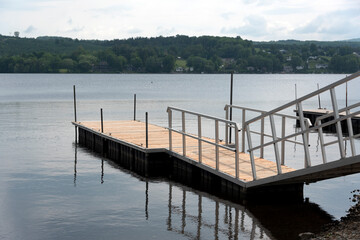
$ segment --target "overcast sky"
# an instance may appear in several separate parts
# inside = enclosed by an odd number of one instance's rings
[[[196,36],[207,35],[236,37],[240,35],[243,39],[256,40],[283,40],[287,39],[310,40],[342,40],[356,38],[360,38],[360,0],[225,0],[219,1],[209,0],[88,0],[0,0],[0,35],[13,35],[14,31],[19,31],[21,37],[53,36],[61,36],[82,39],[122,39],[132,37],[147,37],[183,35]]]

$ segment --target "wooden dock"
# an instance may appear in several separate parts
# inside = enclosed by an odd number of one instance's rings
[[[172,139],[173,143],[172,151],[169,153],[169,129],[151,124],[150,123],[148,132],[149,136],[148,143],[148,148],[145,147],[146,143],[146,138],[145,123],[138,121],[106,121],[104,124],[103,135],[108,136],[108,138],[117,141],[122,142],[148,153],[161,152],[166,152],[171,155],[184,157],[183,154],[182,141],[182,135],[178,133],[173,133]],[[219,171],[235,178],[235,170],[234,153],[225,149],[219,149]],[[256,158],[255,163],[258,170],[258,179],[271,177],[277,175],[277,168],[276,163],[260,158]],[[249,154],[239,152],[239,180],[245,182],[249,182],[253,180]],[[199,143],[196,139],[190,137],[186,137],[187,152],[185,157],[191,162],[195,164],[200,162],[198,153]],[[215,147],[209,144],[202,146],[202,164],[214,169],[216,168],[216,163],[214,157]],[[100,122],[80,122],[75,124],[82,129],[90,129],[95,132],[101,133],[101,126]],[[282,166],[282,172],[285,173],[296,170],[286,166]],[[215,139],[203,138],[214,143]]]
[[[168,118],[168,127],[164,127],[148,124],[146,112],[146,123],[138,121],[104,121],[101,108],[101,121],[77,121],[76,114],[76,98],[74,85],[74,106],[76,142],[103,155],[135,173],[146,176],[166,177],[205,191],[236,200],[244,200],[254,197],[258,199],[273,197],[282,199],[294,197],[302,201],[304,183],[310,183],[326,179],[343,176],[360,172],[360,155],[356,150],[357,139],[360,135],[359,123],[360,119],[360,102],[339,110],[334,89],[360,76],[358,72],[316,91],[267,112],[231,105],[225,105],[226,118],[221,118],[170,106],[167,108]],[[302,103],[307,100],[329,90],[332,99],[333,113],[324,109],[314,110],[302,110]],[[304,168],[298,169],[293,169],[285,165],[286,161],[285,156],[286,142],[298,144],[303,151]],[[322,163],[313,165],[311,158],[309,140],[310,133],[317,130],[320,144]],[[299,122],[299,131],[292,133],[286,133],[286,119],[295,120]],[[232,108],[242,110],[242,123],[232,121],[228,118]],[[336,160],[327,161],[327,148],[336,145],[340,157]],[[335,127],[337,139],[329,141],[323,137],[323,133],[330,125]],[[273,159],[264,159],[264,150],[271,145],[272,149]],[[295,105],[297,109],[297,117],[283,114],[282,110],[293,109]],[[202,132],[205,128],[213,134],[213,138],[205,137]],[[256,112],[258,116],[250,119],[246,119],[247,112]],[[350,152],[346,153],[345,148],[345,140],[350,142]],[[342,132],[345,128],[344,123],[350,132],[344,137]],[[318,123],[310,127],[307,118]],[[134,120],[136,113],[136,97],[134,97]],[[188,131],[189,125],[196,133]],[[219,138],[222,133],[224,137],[224,141]]]

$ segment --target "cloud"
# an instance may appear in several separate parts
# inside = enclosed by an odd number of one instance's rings
[[[26,34],[32,33],[37,30],[36,29],[34,26],[30,25],[31,26],[27,26],[29,27],[23,32],[28,33]]]
[[[345,39],[351,37],[358,37],[360,34],[360,17],[357,15],[360,9],[351,9],[333,12],[318,16],[310,21],[304,25],[293,30],[292,34],[301,35],[311,35],[318,34],[323,36],[324,40],[340,40]]]
[[[134,27],[129,27],[127,31],[126,32],[133,35],[135,34],[139,34],[143,32],[141,29]]]
[[[243,26],[228,28],[223,28],[221,29],[221,33],[226,34],[233,34],[242,36],[259,37],[263,36],[268,34],[268,28],[266,20],[263,17],[259,16],[252,15],[247,17],[244,20],[245,24],[241,25]]]
[[[79,27],[70,28],[72,29],[68,29],[64,32],[69,33],[78,33],[84,30],[86,28],[83,26],[81,27],[77,26]]]
[[[233,16],[237,15],[236,14],[235,12],[226,12],[224,13],[223,13],[220,15],[223,19],[228,20]]]
[[[157,34],[163,36],[168,36],[172,34],[176,31],[174,27],[170,28],[167,28],[159,27],[157,29]]]
[[[72,18],[68,19],[67,23],[70,25],[72,25]]]

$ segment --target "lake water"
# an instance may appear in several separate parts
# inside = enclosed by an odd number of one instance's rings
[[[305,186],[304,193],[306,198],[302,204],[249,204],[245,206],[228,201],[165,179],[147,179],[124,169],[107,159],[74,144],[74,129],[70,122],[74,120],[72,87],[76,84],[78,105],[78,120],[100,120],[100,108],[104,109],[104,120],[125,120],[133,118],[133,94],[137,94],[137,119],[144,120],[145,111],[149,112],[149,122],[167,126],[166,106],[174,106],[220,117],[224,116],[224,105],[229,102],[230,75],[205,75],[111,74],[107,75],[97,74],[88,75],[84,74],[51,75],[45,74],[0,74],[0,239],[291,239],[301,232],[318,230],[321,224],[343,216],[351,205],[351,191],[360,187],[360,174],[323,181]],[[323,86],[340,79],[346,75],[234,75],[234,105],[269,110],[294,99],[296,83],[298,97],[317,89],[317,83]],[[349,86],[349,102],[360,101],[359,84]],[[345,106],[345,89],[339,89],[336,95]],[[322,105],[330,108],[329,97],[322,95]],[[318,103],[314,100],[303,108],[316,108]]]

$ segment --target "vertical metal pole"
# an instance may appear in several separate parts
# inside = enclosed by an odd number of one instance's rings
[[[297,84],[295,84],[295,100],[297,100]],[[296,105],[296,110],[298,110],[298,105]]]
[[[326,150],[324,144],[323,130],[321,126],[318,130],[318,131],[320,142],[321,149],[322,153],[323,163],[327,163]],[[320,119],[320,122],[318,121],[315,122],[315,126],[318,126],[322,124]]]
[[[345,156],[345,151],[344,147],[342,130],[340,121],[338,121],[336,122],[336,126],[338,141],[340,153],[341,158],[344,158]],[[335,90],[334,88],[331,88],[330,91],[332,103],[333,108],[334,118],[335,120],[339,119],[339,114]]]
[[[100,111],[101,115],[101,131],[103,134],[103,110],[101,107]]]
[[[183,156],[186,156],[186,138],[185,133],[186,129],[185,122],[185,112],[182,112],[182,134],[183,150]]]
[[[353,135],[353,129],[352,122],[351,118],[347,118],[348,134],[349,134],[350,146],[351,146],[352,156],[355,156],[356,155],[356,151],[355,146]],[[350,113],[350,112],[347,108],[346,113],[348,116]]]
[[[348,107],[348,82],[346,82],[346,107]]]
[[[201,116],[198,116],[198,139],[199,137],[198,142],[198,153],[199,163],[202,163],[202,140],[201,142],[202,134],[202,129],[201,120]]]
[[[169,150],[172,151],[172,110],[168,109],[168,121],[169,137]]]
[[[73,90],[74,106],[74,114],[75,122],[77,122],[77,116],[76,101],[76,92],[75,85],[73,85]],[[75,126],[75,143],[77,143],[77,126]]]
[[[282,173],[281,165],[281,161],[279,155],[278,143],[276,142],[274,144],[274,150],[277,167],[277,171],[279,175],[280,174]],[[272,133],[273,142],[274,141],[277,141],[278,137],[277,139],[275,124],[274,117],[275,116],[271,115],[269,117],[270,119],[270,121]]]
[[[260,142],[261,146],[260,151],[260,158],[264,158],[264,146],[263,148],[264,140],[264,125],[265,121],[263,117],[261,120],[261,131]]]
[[[76,101],[76,92],[75,85],[73,85],[73,91],[74,105],[74,114],[75,122],[77,122],[77,116]]]
[[[236,179],[240,178],[239,177],[239,132],[238,125],[235,125],[235,172],[236,170],[235,175]],[[244,129],[243,130],[244,132]]]
[[[254,154],[252,148],[252,143],[250,130],[250,126],[248,125],[247,125],[245,130],[246,130],[248,142],[248,145],[250,157],[252,170],[253,178],[253,180],[256,180],[257,179],[255,163]],[[244,125],[243,128],[244,130]]]
[[[225,144],[228,145],[229,141],[229,125],[227,122],[225,125]],[[225,107],[225,119],[228,120],[229,120],[229,107],[227,104]]]
[[[215,120],[215,143],[216,143],[215,147],[215,151],[216,157],[215,155],[216,163],[216,170],[219,170],[219,145],[218,147],[219,141],[219,124],[218,120]]]
[[[318,101],[319,109],[322,109],[321,105],[320,94],[318,94]],[[319,91],[319,83],[317,83],[317,87]]]
[[[133,120],[136,121],[136,94],[134,94],[134,115]]]
[[[244,128],[246,117],[246,111],[244,108],[242,111],[242,152],[245,152],[245,133]]]
[[[305,132],[310,130],[306,129],[304,116],[303,114],[302,103],[300,102],[299,101],[297,105],[298,107],[298,111],[300,126],[302,133],[303,142],[305,159],[305,168],[310,167],[311,167],[311,163],[309,149],[309,144],[308,139]]]
[[[285,165],[285,139],[284,141],[285,135],[285,129],[286,131],[285,127],[286,119],[283,115],[282,120],[282,132],[281,136],[283,140],[281,142],[281,165]]]
[[[230,94],[230,104],[232,107],[233,102],[233,72],[231,72],[231,79]],[[229,142],[231,145],[231,133],[232,129],[230,127],[229,132]],[[230,109],[230,121],[232,121],[232,108],[231,106]]]
[[[148,112],[145,113],[146,123],[146,148],[148,148]]]

